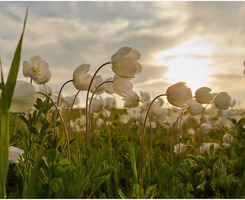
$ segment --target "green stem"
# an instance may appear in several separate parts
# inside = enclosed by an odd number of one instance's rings
[[[36,92],[45,96],[51,101],[59,115],[64,128],[66,137],[67,145],[68,156],[68,160],[71,161],[70,150],[69,139],[69,135],[66,127],[65,122],[57,106],[54,102],[49,96],[44,93],[40,92]]]
[[[159,97],[166,96],[166,94],[162,94],[160,95],[159,95],[153,99],[148,108],[146,114],[143,125],[141,135],[140,133],[141,137],[141,149],[140,147],[141,151],[141,189],[143,189],[143,146],[144,136],[146,124],[147,118],[149,114],[150,109],[155,100],[159,98]]]
[[[104,84],[109,83],[113,83],[113,81],[106,81],[104,82],[103,82],[97,86],[92,94],[91,98],[90,99],[88,110],[87,113],[88,111],[89,121],[88,131],[89,133],[89,139],[88,144],[90,145],[88,145],[90,148],[91,140],[91,129],[90,114],[92,101],[94,96],[96,92],[99,88],[101,86]]]
[[[1,125],[0,130],[1,131],[0,134],[0,198],[6,198],[6,186],[7,176],[9,164],[8,160],[9,146],[9,117],[8,113],[2,113],[2,110],[0,110],[1,111],[0,116]]]
[[[92,78],[88,87],[86,98],[86,105],[85,109],[86,119],[86,144],[89,148],[91,146],[88,146],[88,125],[89,121],[88,110],[88,102],[89,94],[92,84],[92,83],[95,78],[95,77],[99,71],[101,69],[105,66],[111,63],[112,62],[107,62],[105,63],[98,68],[94,74]]]
[[[61,88],[58,95],[57,100],[57,108],[59,106],[59,102],[62,90],[63,90],[64,86],[70,82],[73,82],[73,78],[72,80],[69,80],[64,83]],[[55,137],[56,133],[56,125],[57,115],[57,111],[55,112],[54,125],[54,130],[53,134]]]

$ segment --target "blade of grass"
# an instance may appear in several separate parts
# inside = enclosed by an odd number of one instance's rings
[[[25,29],[27,17],[28,11],[28,9],[27,9],[25,17],[24,24],[21,36],[17,47],[13,58],[10,70],[8,76],[6,84],[6,92],[7,98],[6,96],[7,102],[7,108],[9,108],[10,107],[13,94],[15,86],[18,73],[19,69],[20,62],[21,56],[22,43]]]

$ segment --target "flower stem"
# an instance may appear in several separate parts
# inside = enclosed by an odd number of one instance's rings
[[[162,94],[160,95],[159,95],[153,99],[148,108],[146,114],[143,125],[141,135],[140,133],[141,137],[141,149],[140,147],[141,153],[140,152],[141,157],[141,189],[143,189],[143,146],[144,136],[146,124],[147,118],[149,114],[150,109],[155,100],[159,98],[159,97],[166,96],[166,94]]]
[[[60,112],[61,111],[59,111],[57,106],[54,102],[49,96],[44,93],[40,92],[36,92],[39,94],[41,94],[45,96],[51,101],[60,117],[62,123],[64,128],[66,137],[67,145],[68,154],[68,158],[69,162],[71,160],[70,153],[69,137],[68,132],[66,127],[65,122]]]
[[[70,109],[68,121],[69,131],[69,141],[71,138],[71,123],[70,125],[72,110],[73,110],[73,106],[77,97],[80,92],[80,89],[76,94],[74,98]]]
[[[62,90],[63,90],[64,86],[70,82],[73,82],[73,80],[69,80],[65,82],[62,86],[59,92],[57,99],[57,108],[59,106],[59,102]],[[57,111],[55,112],[54,125],[54,133],[53,131],[55,137],[56,133],[56,125],[57,115]]]
[[[103,111],[104,111],[107,118],[107,123],[108,123],[107,127],[108,125],[109,138],[110,152],[110,160],[111,166],[113,164],[112,149],[112,140],[111,133],[110,122],[109,117],[105,109],[103,107]]]
[[[200,149],[202,142],[202,133],[201,126],[203,121],[204,113],[206,109],[209,104],[207,104],[204,108],[201,114],[200,122],[199,127],[199,136],[198,134],[199,138],[198,142],[199,146],[198,148],[199,156],[201,154]]]
[[[113,81],[107,81],[103,82],[97,86],[92,94],[91,98],[90,98],[88,110],[87,113],[88,111],[89,121],[88,131],[89,133],[89,140],[88,142],[90,148],[91,140],[91,128],[90,115],[91,107],[93,98],[96,92],[99,88],[101,86],[104,84],[109,83],[113,83]]]
[[[86,97],[86,105],[85,109],[86,119],[86,144],[88,147],[88,137],[87,139],[88,133],[88,122],[89,118],[88,113],[88,102],[89,94],[92,84],[93,81],[95,77],[99,71],[101,69],[105,66],[111,63],[112,62],[107,62],[105,63],[98,68],[94,74],[89,84]]]

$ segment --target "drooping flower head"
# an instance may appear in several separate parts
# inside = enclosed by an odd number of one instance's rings
[[[92,76],[91,75],[87,73],[89,71],[90,67],[90,65],[88,64],[83,64],[79,66],[78,66],[73,73],[73,82],[74,86],[77,90],[81,90],[85,91],[88,90],[89,85],[92,78]],[[94,83],[93,81],[92,87],[94,87]]]
[[[219,94],[215,96],[214,101],[214,103],[216,107],[217,108],[221,110],[225,110],[229,108],[230,106],[231,98],[226,92],[223,92],[219,93]]]
[[[142,70],[141,64],[136,61],[139,60],[141,55],[140,54],[138,51],[129,47],[121,47],[116,53],[112,55],[111,59],[112,69],[115,74],[121,77],[128,78],[134,78],[136,74],[139,74]]]
[[[25,112],[31,109],[34,104],[35,104],[36,100],[37,97],[35,88],[33,85],[33,84],[23,81],[17,81],[16,84],[12,99],[10,109],[11,112]]]
[[[192,93],[190,89],[190,88],[187,87],[184,82],[179,82],[169,87],[168,88],[166,92],[167,96],[167,99],[169,103],[175,106],[183,108],[187,107],[186,102],[191,99],[192,99]]]
[[[49,64],[42,60],[40,56],[34,56],[30,58],[29,63],[28,61],[24,61],[23,64],[23,74],[25,77],[29,77],[34,80],[35,83],[40,84],[44,84],[48,82],[51,78],[51,72],[49,69]]]
[[[9,149],[9,163],[18,164],[19,162],[20,157],[21,157],[23,161],[23,156],[24,152],[23,150],[13,146],[10,146]]]
[[[209,104],[213,99],[213,95],[210,94],[211,90],[210,88],[206,87],[202,87],[198,89],[198,91],[197,89],[195,93],[195,97],[197,101],[198,102],[204,104]]]
[[[189,105],[188,109],[189,113],[193,116],[200,114],[201,114],[204,109],[202,105],[203,104],[198,103],[195,99],[190,99],[192,100],[187,101],[188,106]]]

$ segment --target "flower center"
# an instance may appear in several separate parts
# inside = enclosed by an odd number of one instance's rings
[[[40,69],[36,67],[32,66],[31,69],[37,76],[40,75]]]

